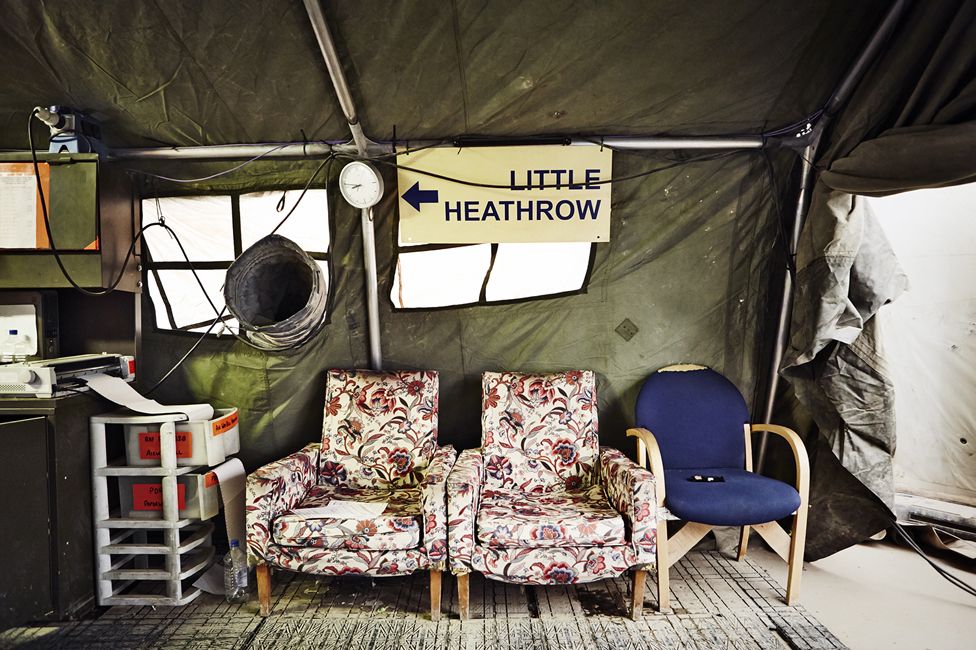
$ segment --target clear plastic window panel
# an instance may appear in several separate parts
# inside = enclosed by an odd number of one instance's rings
[[[499,244],[486,289],[486,300],[490,302],[521,299],[581,290],[586,278],[592,243],[568,243],[521,243]]]
[[[149,273],[150,296],[154,307],[157,329],[182,329],[192,326],[188,331],[204,333],[216,317],[215,306],[218,313],[225,305],[222,291],[226,270],[197,270],[200,280],[199,285],[191,270],[158,270]],[[238,322],[225,312],[225,319],[211,330],[212,335],[238,331]],[[201,290],[200,283],[206,290],[206,294]],[[162,286],[157,285],[157,277]],[[169,322],[172,313],[173,323]]]
[[[316,253],[325,253],[329,251],[330,237],[327,190],[322,189],[307,191],[295,210],[281,226],[276,233],[293,241],[306,251]],[[246,249],[271,232],[282,220],[295,205],[302,193],[300,190],[251,193],[240,196],[240,214],[242,246]]]
[[[197,196],[193,197],[169,197],[144,199],[142,203],[143,226],[159,221],[160,214],[166,224],[174,231],[182,244],[191,262],[216,261],[233,261],[235,257],[232,218],[231,196]],[[145,241],[154,262],[186,262],[176,241],[171,234],[162,228],[152,227],[144,232]]]
[[[491,246],[486,244],[451,248],[399,253],[391,295],[392,304],[400,308],[431,308],[474,303],[479,300],[482,286],[491,262]]]

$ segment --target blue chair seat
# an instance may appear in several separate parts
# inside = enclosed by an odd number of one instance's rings
[[[710,468],[706,469],[665,469],[666,506],[671,513],[682,520],[717,526],[737,526],[759,524],[784,518],[796,511],[800,504],[800,496],[794,487],[783,482],[740,469],[730,468]],[[694,482],[686,479],[695,475],[721,475],[725,482]]]

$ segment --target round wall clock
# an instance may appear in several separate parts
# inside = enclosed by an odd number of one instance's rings
[[[340,192],[345,200],[354,207],[362,209],[371,207],[379,202],[383,195],[384,186],[382,177],[377,169],[370,163],[356,160],[349,163],[341,170],[339,177]]]

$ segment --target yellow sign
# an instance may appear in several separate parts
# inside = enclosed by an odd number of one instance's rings
[[[556,242],[609,242],[610,227],[612,152],[595,145],[574,146],[533,146],[450,148],[433,148],[397,156],[401,244]]]

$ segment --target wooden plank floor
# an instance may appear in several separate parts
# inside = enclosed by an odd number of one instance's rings
[[[629,580],[625,578],[568,587],[522,587],[486,580],[475,574],[471,580],[471,621],[459,621],[454,579],[445,576],[442,621],[430,622],[427,574],[375,579],[361,577],[321,578],[275,572],[271,617],[259,618],[255,599],[243,605],[229,605],[220,597],[205,595],[183,608],[111,607],[96,619],[45,626],[16,628],[0,633],[0,648],[225,648],[244,649],[309,648],[381,650],[420,649],[426,650],[551,649],[591,650],[652,649],[726,650],[731,649],[805,649],[843,648],[842,643],[802,608],[783,605],[783,589],[749,559],[736,563],[716,553],[691,552],[671,570],[672,614],[657,614],[654,579],[649,575],[642,621],[634,622],[627,618]]]

